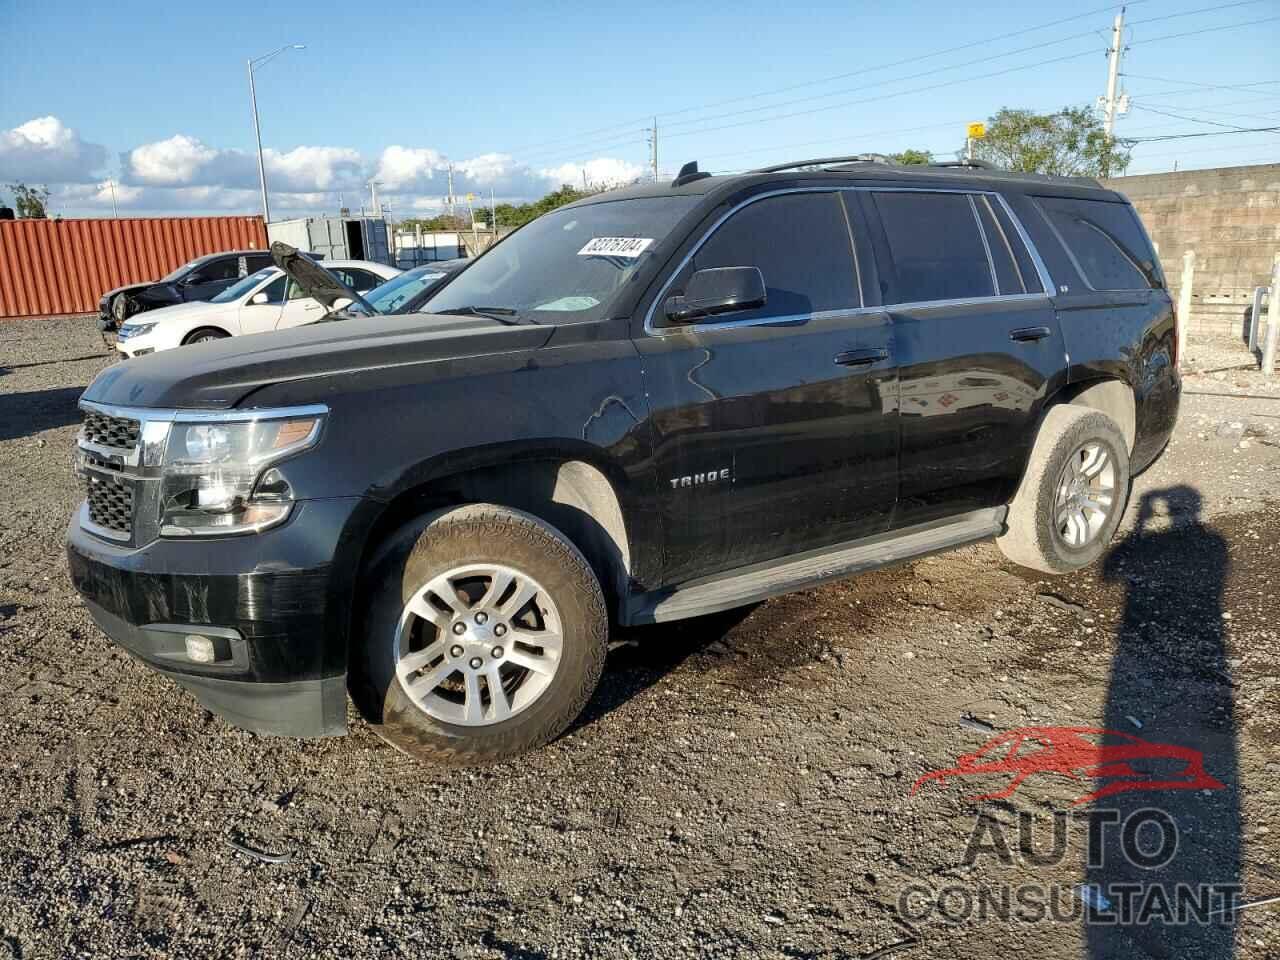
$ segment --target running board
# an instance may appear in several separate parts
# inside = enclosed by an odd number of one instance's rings
[[[630,597],[626,607],[626,624],[660,623],[718,612],[881,567],[949,549],[997,535],[1003,531],[1007,507],[1001,506],[906,528],[750,566]]]

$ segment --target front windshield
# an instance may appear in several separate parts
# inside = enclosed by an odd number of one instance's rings
[[[492,249],[418,309],[422,312],[446,313],[473,308],[481,314],[486,308],[508,311],[533,322],[577,322],[601,319],[616,293],[699,198],[672,196],[609,201],[553,211],[530,223]]]
[[[205,257],[198,257],[180,266],[162,278],[160,282],[164,283],[173,282],[177,280],[193,268],[196,264],[205,259]]]
[[[381,284],[364,294],[364,298],[381,314],[391,313],[426,287],[445,276],[445,272],[436,268],[425,266],[404,272]]]
[[[248,276],[213,297],[210,302],[217,303],[226,303],[234,301],[245,295],[257,285],[278,271],[273,267],[269,267]]]

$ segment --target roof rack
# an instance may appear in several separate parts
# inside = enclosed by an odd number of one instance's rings
[[[891,159],[883,154],[873,153],[864,153],[855,155],[804,160],[785,163],[756,169],[750,172],[757,173],[769,173],[780,172],[807,167],[820,167],[838,164],[871,163],[886,165],[895,165]]]
[[[990,162],[978,159],[961,159],[963,160],[945,161],[938,161],[926,165],[931,167],[952,168],[970,168],[1006,172],[1004,169]]]

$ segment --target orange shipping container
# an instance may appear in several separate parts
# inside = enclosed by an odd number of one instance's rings
[[[124,284],[157,280],[194,257],[227,250],[267,248],[267,238],[262,218],[255,216],[215,217],[29,220],[0,221],[0,318],[9,318],[95,312],[102,293]]]

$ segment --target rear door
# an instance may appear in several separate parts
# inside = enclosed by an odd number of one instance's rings
[[[297,282],[290,277],[288,284],[285,302],[280,314],[277,326],[282,329],[309,323],[322,317],[326,311],[323,305],[305,293]]]
[[[1018,226],[996,193],[886,188],[859,193],[872,229],[883,301],[892,318],[901,392],[900,488],[893,526],[900,527],[1005,503],[1018,484],[1044,400],[1065,379],[1066,359],[1061,331],[1041,271]]]
[[[881,531],[888,525],[897,484],[897,397],[891,326],[882,311],[864,308],[852,238],[865,233],[855,217],[852,224],[840,192],[795,191],[749,199],[704,237],[658,295],[636,348],[641,352],[655,438],[658,495],[667,542],[664,581],[672,583]],[[669,325],[661,308],[667,297],[681,292],[695,269],[751,265],[761,270],[769,293],[766,305],[691,324]]]

